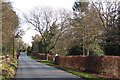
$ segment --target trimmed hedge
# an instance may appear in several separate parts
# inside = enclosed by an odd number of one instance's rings
[[[55,60],[55,56],[53,55],[48,55],[48,60],[50,61],[54,61]]]
[[[40,59],[43,60],[45,60],[45,54],[41,53],[31,53],[31,55],[35,56]],[[55,57],[54,55],[48,55],[48,60],[50,61],[54,61]]]
[[[59,65],[59,66],[71,69],[78,70],[83,70],[96,73],[102,73],[118,76],[120,76],[120,57],[118,56],[57,56],[55,59],[55,64]]]
[[[102,72],[105,73],[113,75],[117,75],[120,76],[120,69],[119,71],[120,67],[120,57],[116,56],[103,56],[102,59]]]
[[[75,70],[87,71],[97,73],[101,73],[113,75],[118,76],[120,76],[120,57],[118,56],[92,56],[94,55],[88,56],[56,56],[56,57],[52,55],[48,55],[48,60],[51,61],[55,61],[55,65],[56,64],[62,67]],[[30,53],[34,56],[37,56],[39,59],[44,60],[45,60],[45,54],[39,53]]]
[[[100,73],[102,68],[102,57],[100,56],[88,56],[87,58],[86,56],[85,66],[85,70],[88,71],[98,73]]]
[[[55,60],[55,64],[59,65],[59,66],[71,69],[80,70],[85,70],[85,66],[86,56],[56,56]]]

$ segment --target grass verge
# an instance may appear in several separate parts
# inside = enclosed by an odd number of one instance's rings
[[[13,60],[15,61],[8,63],[6,66],[5,64],[3,68],[2,66],[2,73],[1,80],[10,80],[10,78],[14,78],[16,69],[17,67],[17,60]]]
[[[29,54],[28,57],[37,61],[38,62],[49,65],[49,66],[56,67],[54,68],[60,69],[73,74],[77,76],[81,77],[88,80],[104,80],[109,77],[106,77],[108,76],[96,74],[85,72],[73,70],[60,67],[60,66],[54,64],[54,62],[45,60],[41,60],[36,57]]]

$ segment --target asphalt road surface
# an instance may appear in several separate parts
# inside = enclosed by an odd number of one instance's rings
[[[52,78],[59,80],[57,79],[62,80],[84,80],[76,76],[61,70],[55,68],[42,63],[40,63],[34,60],[32,60],[29,58],[28,58],[26,53],[22,53],[21,51],[18,61],[18,66],[16,74],[15,79],[21,79],[21,80],[25,79],[29,78],[27,79],[31,79],[33,78],[34,80],[37,79],[41,80],[41,78],[45,79],[46,78],[52,80],[54,79]],[[60,79],[61,78],[63,79]]]

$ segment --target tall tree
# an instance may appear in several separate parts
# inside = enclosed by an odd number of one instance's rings
[[[74,5],[73,5],[73,11],[74,11],[74,14],[75,15],[73,20],[72,25],[74,25],[74,26],[79,26],[79,29],[80,29],[80,24],[81,24],[81,21],[85,14],[88,12],[88,5],[89,3],[88,2],[84,2],[80,0],[76,0],[76,2],[74,3]],[[83,45],[83,48],[82,49],[83,49],[83,55],[85,55],[85,38],[84,37],[85,35],[84,34],[85,31],[84,31],[85,29],[84,28],[85,28],[85,26],[81,26],[81,28],[84,32],[81,33],[82,35],[81,36],[82,36],[82,39],[81,39],[84,42],[82,44]],[[74,24],[75,24],[75,25]],[[83,30],[84,29],[84,30]]]
[[[37,34],[37,35],[34,36],[36,37],[32,37],[33,42],[32,43],[32,51],[40,52],[44,52],[44,48],[43,45],[42,47],[43,43],[39,44],[41,41],[42,43],[42,37],[41,36]]]
[[[3,53],[2,52],[2,3],[0,1],[0,53]],[[0,54],[1,57],[2,54]]]
[[[102,55],[103,53],[103,52],[99,45],[98,44],[99,41],[98,41],[97,37],[101,35],[99,33],[103,32],[102,31],[101,27],[100,29],[101,24],[99,19],[98,18],[96,14],[96,12],[95,8],[91,5],[90,4],[89,2],[82,2],[79,0],[75,2],[73,8],[74,14],[75,16],[72,21],[72,24],[76,32],[74,32],[76,37],[76,34],[78,39],[79,37],[78,41],[79,39],[79,44],[76,45],[82,46],[82,48],[80,47],[77,48],[82,49],[82,51],[83,55],[87,55],[85,54],[89,55],[92,51],[93,54],[99,53],[96,55]],[[93,47],[93,44],[95,47],[95,44],[97,48]],[[97,51],[99,52],[96,52]]]
[[[15,48],[15,38],[16,34],[15,36],[16,30],[18,28],[19,22],[18,18],[14,11],[12,10],[11,5],[9,2],[5,2],[3,3],[2,4],[2,51],[3,55],[8,55],[14,57],[15,52],[14,54]]]
[[[39,32],[42,38],[42,42],[44,46],[45,51],[44,49],[45,55],[45,59],[47,59],[47,52],[48,54],[50,50],[54,48],[60,36],[66,31],[68,26],[69,26],[68,24],[69,16],[70,16],[69,12],[68,12],[64,10],[61,10],[57,12],[59,13],[52,11],[54,10],[52,10],[48,8],[42,9],[44,8],[39,9],[41,8],[37,8],[31,11],[33,12],[30,13],[30,17],[25,15],[24,14],[25,19],[27,22],[28,23],[32,25],[32,28],[33,26],[35,30]]]
[[[88,12],[88,8],[89,2],[86,0],[76,0],[72,8],[74,12],[75,11],[81,13],[87,13]]]
[[[104,48],[106,54],[109,55],[120,55],[118,54],[119,52],[119,41],[120,43],[119,38],[119,33],[118,35],[119,30],[118,27],[120,26],[117,26],[118,11],[119,10],[117,10],[119,6],[120,1],[116,0],[105,0],[107,1],[102,2],[104,1],[92,2],[92,5],[96,8],[97,12],[97,14],[102,24],[102,26],[101,26],[104,30],[105,34],[103,35],[103,39],[104,43],[103,43],[105,47]]]

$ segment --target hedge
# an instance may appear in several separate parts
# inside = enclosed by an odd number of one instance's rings
[[[120,57],[118,56],[57,56],[55,59],[55,64],[59,65],[59,66],[71,69],[77,70],[81,70],[97,73],[102,73],[111,75],[120,76]]]
[[[71,69],[75,70],[86,71],[97,73],[102,73],[111,75],[120,76],[120,56],[92,56],[94,55],[88,56],[56,56],[56,57],[52,55],[48,55],[48,60],[51,61],[55,61],[55,64],[65,68]],[[30,53],[33,55],[38,57],[39,59],[44,60],[45,58],[45,54],[39,53]]]

